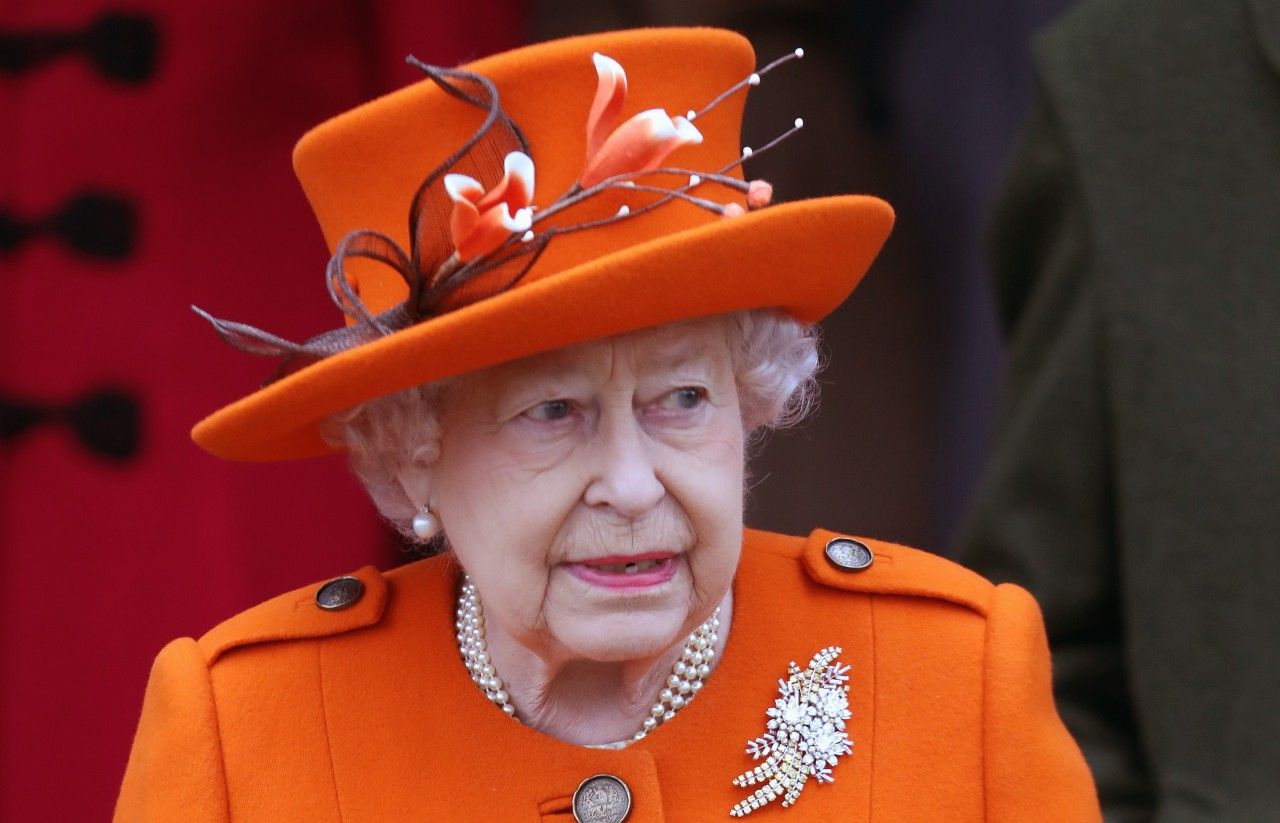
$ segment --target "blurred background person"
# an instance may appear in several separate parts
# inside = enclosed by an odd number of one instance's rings
[[[1280,819],[1280,568],[1273,557],[1280,528],[1280,25],[1280,4],[1263,0],[1206,3],[1189,0],[1089,1],[1063,16],[1036,43],[1037,99],[995,220],[994,255],[1001,319],[1012,348],[995,452],[961,543],[960,559],[997,580],[1016,580],[1032,590],[1044,609],[1054,653],[1059,707],[1094,769],[1110,821],[1274,821]]]

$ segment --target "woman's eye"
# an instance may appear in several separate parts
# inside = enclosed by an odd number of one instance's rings
[[[671,392],[664,397],[662,404],[665,408],[673,410],[692,410],[698,408],[706,399],[707,395],[705,389],[694,387],[682,387]]]
[[[570,416],[573,410],[572,401],[561,399],[541,402],[529,409],[524,415],[536,421],[551,422],[562,420]]]

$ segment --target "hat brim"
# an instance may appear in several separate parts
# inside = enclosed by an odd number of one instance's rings
[[[399,390],[570,345],[677,321],[747,309],[775,307],[802,321],[815,323],[839,305],[860,281],[889,234],[894,216],[888,203],[871,196],[839,196],[781,204],[637,245],[502,293],[317,362],[215,412],[195,426],[191,434],[196,443],[215,456],[237,461],[277,461],[317,456],[335,451],[319,435],[318,423],[334,413]]]

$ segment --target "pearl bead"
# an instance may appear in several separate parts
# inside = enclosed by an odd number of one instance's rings
[[[644,720],[643,727],[645,731],[651,731],[658,726],[658,721],[656,717],[649,717]]]
[[[678,688],[683,679],[678,676],[673,674],[668,677],[667,682],[668,687],[674,688]]]
[[[682,660],[683,661],[677,661],[675,665],[673,670],[675,675],[683,676],[687,669],[686,663]]]
[[[666,710],[664,708],[661,704],[656,704],[651,708],[651,713],[655,718],[662,717]]]
[[[668,702],[672,699],[673,694],[672,690],[668,688],[664,688],[659,694],[659,700],[664,702]]]
[[[682,708],[685,704],[685,698],[679,695],[677,695],[672,698],[671,703],[672,709],[678,709]]]
[[[424,506],[412,519],[411,526],[415,536],[424,541],[431,540],[441,529],[439,519]]]

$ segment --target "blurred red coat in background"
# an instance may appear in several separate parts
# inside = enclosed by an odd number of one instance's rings
[[[197,418],[256,387],[273,365],[227,349],[188,308],[191,304],[298,339],[339,324],[323,288],[324,244],[289,170],[291,145],[309,127],[379,93],[416,79],[404,55],[447,66],[510,47],[520,40],[519,0],[429,0],[130,4],[120,7],[92,0],[9,0],[0,14],[0,453],[0,821],[89,820],[109,817],[132,739],[151,658],[170,637],[201,633],[217,621],[277,592],[370,562],[395,563],[393,542],[339,459],[287,465],[227,465],[193,447],[186,432]]]

